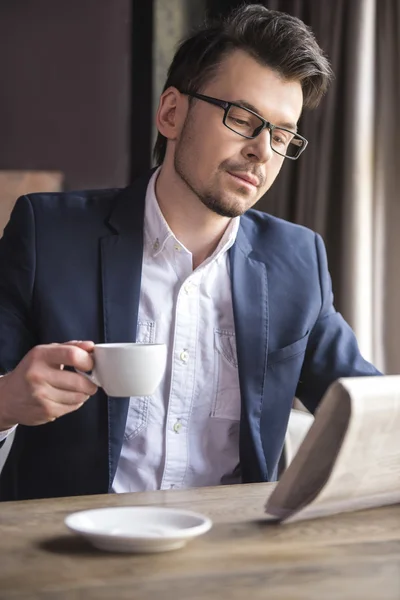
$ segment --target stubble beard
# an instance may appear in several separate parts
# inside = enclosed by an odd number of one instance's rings
[[[191,192],[197,196],[204,206],[216,214],[228,218],[234,218],[242,215],[248,209],[239,202],[232,200],[232,203],[222,199],[218,194],[207,188],[207,184],[202,185],[202,189],[195,183],[190,175],[190,141],[191,137],[190,130],[190,120],[186,120],[185,124],[181,133],[181,137],[176,146],[174,160],[174,168],[176,173],[191,191]],[[247,190],[240,188],[237,190],[245,196]],[[219,169],[223,172],[222,165]]]

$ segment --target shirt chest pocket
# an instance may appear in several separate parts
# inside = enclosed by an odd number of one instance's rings
[[[215,330],[214,335],[214,397],[211,414],[212,418],[226,419],[236,421],[240,420],[241,405],[236,343],[235,333],[224,330]]]
[[[146,320],[138,320],[137,329],[136,342],[139,343],[150,344],[155,342],[155,325],[156,325],[154,321]]]
[[[131,397],[130,400],[124,437],[127,439],[131,439],[135,437],[147,426],[148,420],[150,397]],[[155,321],[138,320],[136,343],[155,343]]]

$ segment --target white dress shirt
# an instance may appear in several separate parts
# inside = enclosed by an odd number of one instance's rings
[[[144,249],[137,340],[143,342],[167,343],[168,355],[166,373],[160,386],[152,397],[131,398],[123,446],[113,485],[114,492],[122,492],[203,486],[239,482],[239,446],[240,395],[228,254],[228,250],[235,241],[240,218],[233,218],[213,255],[193,271],[193,255],[177,240],[163,217],[155,195],[155,181],[159,172],[155,172],[149,183],[146,196],[144,231]]]
[[[203,486],[239,482],[239,441],[240,395],[228,252],[235,241],[240,218],[232,219],[216,250],[207,260],[193,271],[193,255],[177,240],[162,215],[155,194],[156,170],[149,183],[146,196],[144,228],[144,248],[137,339],[140,343],[167,343],[168,353],[166,373],[159,387],[152,397],[131,397],[121,454],[113,484],[113,492],[122,492]],[[1,442],[14,428],[6,432],[0,432]]]

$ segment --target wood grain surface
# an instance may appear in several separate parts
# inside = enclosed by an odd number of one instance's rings
[[[400,506],[393,506],[286,525],[266,524],[263,508],[267,497],[272,490],[272,484],[252,484],[198,489],[15,502],[0,504],[0,599],[66,599],[70,600],[115,599],[218,599],[353,600],[400,600]],[[108,553],[93,549],[86,541],[67,531],[63,522],[66,514],[83,509],[127,505],[153,505],[179,507],[202,512],[213,519],[214,525],[209,533],[191,542],[183,549],[162,554],[138,555]]]

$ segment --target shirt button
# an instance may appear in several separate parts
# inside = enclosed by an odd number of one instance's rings
[[[179,421],[178,421],[174,424],[173,428],[174,432],[178,434],[180,431],[182,427],[182,423]]]
[[[184,285],[184,289],[186,293],[187,294],[189,295],[193,290],[194,286],[191,282],[189,282]]]
[[[154,243],[153,246],[153,248],[155,251],[159,249],[160,245],[159,239],[157,238]]]
[[[176,243],[174,247],[177,252],[180,252],[181,250],[181,246],[180,246],[177,244]]]
[[[189,354],[187,350],[183,350],[180,354],[180,358],[182,362],[187,363],[189,358]]]

